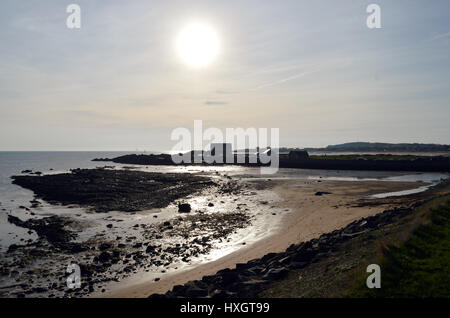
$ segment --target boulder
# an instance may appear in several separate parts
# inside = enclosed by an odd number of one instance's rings
[[[285,277],[288,273],[288,272],[287,268],[283,267],[279,267],[281,268],[273,268],[266,272],[262,279],[269,280],[280,279]]]
[[[208,292],[206,289],[202,289],[198,287],[190,286],[185,292],[185,296],[189,298],[205,297],[208,296]]]
[[[191,207],[189,203],[180,203],[178,206],[178,212],[183,213],[189,213],[191,211]]]
[[[111,258],[111,255],[107,252],[105,251],[101,253],[98,257],[98,261],[102,263],[104,263],[108,262]]]
[[[112,244],[108,243],[105,242],[105,243],[100,244],[99,249],[101,251],[107,250],[108,249],[112,247]]]
[[[331,192],[321,191],[317,192],[314,194],[317,196],[321,196],[327,194],[331,194]]]

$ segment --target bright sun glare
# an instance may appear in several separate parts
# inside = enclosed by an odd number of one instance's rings
[[[216,33],[214,29],[207,25],[198,23],[187,25],[182,31],[181,31],[177,38],[176,43],[177,52],[181,59],[189,66],[195,68],[201,68],[207,66],[215,59],[218,54],[219,48],[219,41]]]

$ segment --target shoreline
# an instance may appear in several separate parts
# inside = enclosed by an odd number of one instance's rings
[[[388,158],[367,158],[359,156],[355,156],[355,158],[348,158],[345,156],[336,156],[332,157],[322,156],[310,157],[306,151],[292,151],[288,154],[277,154],[278,158],[278,163],[277,168],[310,169],[327,170],[354,170],[377,171],[429,172],[450,172],[450,157],[442,156],[416,157],[406,159],[401,156],[393,155]],[[189,161],[177,164],[173,161],[171,155],[162,153],[160,154],[130,154],[113,158],[95,158],[91,161],[98,162],[110,162],[123,164],[146,165],[179,166],[195,165],[200,166],[225,166],[230,165],[234,166],[255,167],[260,167],[269,166],[268,164],[264,164],[259,161],[259,155],[252,161],[249,154],[245,154],[242,162],[238,161],[239,154],[233,154],[233,161],[226,163],[217,163],[211,164],[203,160],[207,153],[195,154],[191,152]],[[195,155],[201,157],[197,163]]]
[[[357,174],[331,173],[311,177],[308,171],[289,178],[281,177],[291,175],[292,171],[287,170],[272,178],[261,178],[253,175],[253,170],[201,171],[195,169],[191,172],[193,182],[211,176],[215,185],[185,197],[183,201],[192,207],[192,213],[180,214],[178,202],[172,202],[167,208],[132,212],[111,211],[107,213],[96,213],[92,210],[71,205],[63,208],[53,218],[44,213],[48,207],[53,208],[52,203],[34,199],[23,206],[24,213],[31,216],[23,219],[18,213],[8,218],[8,222],[38,233],[40,240],[35,244],[12,246],[8,249],[3,268],[7,274],[15,257],[27,262],[31,262],[27,270],[11,272],[25,281],[35,272],[44,274],[34,286],[24,284],[22,295],[11,289],[3,295],[33,296],[47,294],[52,297],[147,297],[152,294],[164,293],[178,285],[210,275],[225,269],[231,269],[271,253],[283,252],[291,245],[307,241],[345,226],[354,221],[402,204],[422,195],[369,199],[371,194],[402,191],[430,185],[436,176],[408,176],[361,172]],[[114,177],[113,183],[101,180],[99,194],[108,190],[103,185],[115,188],[115,193],[126,192],[132,201],[134,193],[128,192],[117,178],[124,176],[126,182],[129,175],[158,176],[162,180],[162,172],[105,170],[98,169],[79,174],[78,169],[70,178],[90,181],[89,193],[95,193],[95,172]],[[80,265],[83,275],[81,289],[71,290],[64,289],[64,280],[55,281],[58,273],[65,272],[65,265],[69,260]],[[47,183],[55,178],[67,178],[67,173],[48,176],[30,176],[31,180],[42,181],[42,189],[47,189]],[[73,200],[69,196],[75,184],[61,192],[62,198]],[[66,226],[68,238],[52,236]],[[44,230],[43,223],[52,223],[52,231]],[[37,267],[33,265],[37,259],[43,266]],[[83,196],[80,201],[72,202],[82,205],[85,201]],[[101,205],[111,205],[107,200],[102,200]]]
[[[128,285],[118,286],[112,290],[100,295],[92,295],[96,297],[129,298],[136,297],[147,297],[153,294],[162,294],[170,290],[176,285],[181,285],[193,280],[200,280],[205,276],[214,275],[220,270],[228,268],[233,269],[236,265],[260,258],[270,253],[277,253],[285,251],[290,245],[308,241],[321,235],[344,227],[350,223],[364,217],[376,215],[399,204],[405,198],[370,199],[371,205],[365,205],[362,196],[371,193],[385,190],[392,191],[411,187],[411,182],[366,182],[363,190],[358,182],[321,181],[323,182],[305,180],[287,180],[283,181],[264,181],[265,185],[269,187],[283,199],[274,204],[277,208],[291,210],[283,216],[280,227],[277,232],[214,261],[199,265],[193,268],[169,275],[156,282],[148,280]],[[331,194],[319,196],[314,194],[318,191],[326,191],[331,190]]]

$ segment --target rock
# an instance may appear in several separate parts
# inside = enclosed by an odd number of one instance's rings
[[[101,253],[98,257],[98,261],[102,263],[104,263],[108,262],[111,258],[111,254],[109,254],[109,253],[105,251]]]
[[[182,203],[178,205],[178,212],[183,213],[189,213],[191,211],[191,207],[189,203]]]
[[[41,287],[36,287],[31,290],[35,293],[43,293],[47,291],[47,288]]]
[[[107,224],[106,227],[108,228],[112,228],[113,226],[113,224]]]
[[[171,225],[170,221],[166,221],[162,224],[165,226],[170,226]]]
[[[331,192],[321,191],[315,193],[316,196],[320,196],[328,194],[331,194]]]
[[[222,298],[220,299],[227,298],[232,298],[236,297],[236,293],[228,291],[217,289],[211,293],[211,298]]]
[[[223,285],[225,285],[225,286],[235,282],[238,278],[238,273],[237,271],[233,271],[229,269],[225,269],[218,272],[217,273],[220,277]]]
[[[288,272],[287,268],[283,267],[279,267],[281,268],[273,268],[268,271],[263,277],[263,279],[268,280],[280,279],[285,277],[288,273]]]
[[[213,207],[215,205],[211,202],[209,203],[208,204],[209,207]]]
[[[189,298],[193,298],[204,297],[208,296],[208,290],[206,289],[199,288],[199,287],[192,284],[192,285],[187,288],[184,294]]]
[[[246,289],[253,289],[255,290],[262,285],[268,284],[267,283],[267,281],[263,280],[256,279],[252,279],[252,280],[245,281],[240,284],[240,285]]]
[[[66,250],[72,253],[79,253],[87,250],[88,248],[81,243],[77,243],[71,242],[73,243],[66,243]]]
[[[214,184],[210,178],[184,173],[157,173],[137,171],[113,170],[102,169],[72,169],[70,173],[49,174],[40,176],[23,174],[11,177],[14,184],[19,185],[34,192],[35,196],[44,200],[60,203],[64,205],[74,205],[86,207],[97,212],[122,211],[129,212],[145,210],[155,208],[164,208],[173,202]],[[176,183],[176,192],[172,189]]]
[[[104,242],[106,243],[102,243],[99,247],[99,250],[103,251],[108,249],[112,247],[112,244],[108,243]]]
[[[77,236],[77,234],[73,232],[66,229],[66,225],[67,225],[73,222],[69,219],[57,216],[53,216],[47,217],[40,219],[31,219],[23,221],[16,217],[8,214],[8,222],[20,227],[27,228],[35,231],[39,237],[44,237],[51,244],[57,247],[64,248],[66,243]]]
[[[7,252],[8,253],[10,253],[18,249],[20,246],[16,244],[11,244],[8,249]]]
[[[299,262],[293,261],[289,263],[288,266],[289,269],[298,269],[306,267],[309,263],[307,262]]]

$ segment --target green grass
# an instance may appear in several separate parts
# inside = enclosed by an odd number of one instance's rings
[[[348,296],[353,297],[413,297],[417,298],[434,297],[450,297],[450,201],[445,204],[432,210],[427,223],[417,227],[406,241],[398,247],[390,245],[384,248],[380,264],[381,270],[381,289],[368,289],[362,281],[357,286]]]
[[[427,159],[431,159],[431,156],[407,155],[403,155],[381,154],[370,154],[352,155],[311,155],[310,157],[311,159],[326,160],[363,160],[361,159],[370,160],[406,160]]]
[[[281,280],[273,282],[260,293],[260,297],[285,297],[289,298],[306,297],[320,298],[339,297],[450,297],[450,268],[449,264],[450,242],[450,195],[436,197],[414,209],[410,215],[394,217],[393,223],[363,234],[345,242],[337,244],[331,253],[324,258],[304,268],[290,271],[287,277]],[[370,274],[365,271],[369,264],[379,264],[381,268],[381,289],[367,289],[366,280]]]

